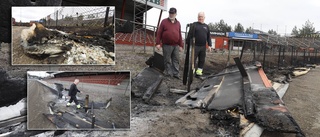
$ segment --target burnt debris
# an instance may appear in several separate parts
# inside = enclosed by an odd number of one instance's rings
[[[91,64],[98,64],[113,65],[115,64],[114,60],[115,56],[114,51],[114,35],[110,29],[113,29],[113,24],[99,31],[95,32],[90,31],[86,28],[82,30],[78,28],[73,28],[69,28],[69,33],[55,29],[49,29],[45,27],[39,23],[34,23],[30,28],[22,30],[21,35],[21,42],[22,48],[25,54],[30,57],[35,59],[42,60],[48,58],[48,64],[66,64],[70,65]],[[73,29],[78,32],[70,32]]]
[[[13,78],[8,75],[5,70],[0,70],[0,91],[0,107],[11,105],[16,103],[27,96],[26,80],[21,78]]]

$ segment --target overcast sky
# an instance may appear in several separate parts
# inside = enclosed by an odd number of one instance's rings
[[[29,22],[31,20],[38,20],[44,17],[45,17],[50,14],[54,13],[55,9],[60,9],[57,7],[12,7],[12,17],[16,19],[16,22],[20,22],[20,19],[23,22]]]
[[[20,22],[20,20],[23,22],[27,22],[37,20],[39,21],[40,19],[45,17],[48,15],[52,14],[57,10],[62,8],[60,7],[41,7],[37,6],[39,7],[12,7],[12,17],[16,19],[16,22]],[[60,19],[63,14],[65,18],[66,15],[71,15],[76,16],[77,11],[79,14],[79,16],[82,12],[85,16],[86,15],[94,13],[104,12],[106,11],[106,7],[104,6],[95,7],[91,6],[86,6],[88,7],[65,7],[62,13],[61,11],[59,17]],[[115,7],[111,7],[110,10],[113,10],[114,8]],[[100,15],[104,14],[102,13],[103,14],[98,14]],[[53,17],[54,16],[50,17],[53,18]]]
[[[207,24],[211,22],[215,23],[222,19],[229,25],[233,27],[239,22],[243,25],[245,29],[251,26],[256,29],[261,29],[266,32],[270,29],[276,30],[279,34],[290,33],[295,25],[300,29],[305,23],[308,19],[314,24],[316,31],[320,31],[320,0],[251,0],[221,0],[217,1],[209,0],[168,0],[168,8],[173,7],[177,8],[177,19],[180,21],[182,29],[184,32],[187,23],[197,21],[197,14],[201,11],[205,12],[206,16],[205,21]],[[159,18],[160,10],[153,8],[147,13],[148,17],[147,24],[156,26]],[[168,17],[168,12],[163,12],[162,19]]]
[[[218,1],[208,0],[168,0],[168,8],[173,7],[177,8],[177,18],[181,23],[183,32],[185,30],[186,24],[197,21],[197,12],[204,11],[206,15],[205,23],[213,22],[214,23],[222,19],[233,28],[239,21],[245,28],[252,27],[256,29],[261,29],[266,32],[270,29],[276,30],[279,34],[291,33],[292,29],[296,24],[299,29],[309,19],[314,25],[316,31],[320,31],[320,0],[244,0],[222,0]],[[18,21],[28,22],[31,20],[38,20],[54,12],[57,7],[13,7],[12,12],[12,16]],[[160,10],[154,8],[148,11],[147,24],[156,26],[160,14]],[[162,19],[168,17],[168,12],[163,12]]]

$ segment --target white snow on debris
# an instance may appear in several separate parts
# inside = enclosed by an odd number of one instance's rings
[[[0,112],[0,121],[8,119],[22,115],[20,114],[20,110],[22,110],[26,108],[26,99],[24,98],[14,105],[11,105],[7,107],[1,107],[0,110],[1,114]]]

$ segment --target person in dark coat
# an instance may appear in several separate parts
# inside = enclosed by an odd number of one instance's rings
[[[188,36],[186,40],[189,44],[194,36],[195,40],[195,46],[194,57],[195,55],[194,62],[194,66],[197,68],[196,73],[197,76],[201,76],[203,73],[203,68],[205,63],[206,53],[206,47],[207,43],[209,47],[208,49],[210,53],[212,49],[212,42],[211,40],[209,26],[205,23],[204,22],[205,16],[204,12],[199,12],[198,15],[198,22],[195,22],[192,24],[194,29],[190,30]],[[197,60],[198,58],[198,63],[196,67]]]
[[[68,94],[70,97],[70,99],[68,103],[67,102],[67,107],[69,107],[73,101],[74,101],[77,106],[77,109],[80,109],[81,107],[77,99],[76,95],[79,91],[80,94],[80,90],[78,90],[77,85],[79,83],[79,79],[75,79],[74,83],[72,85],[71,83],[70,89]]]

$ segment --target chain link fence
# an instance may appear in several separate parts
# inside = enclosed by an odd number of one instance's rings
[[[273,41],[271,37],[267,38],[260,37],[262,41],[239,41],[234,45],[240,45],[239,48],[232,47],[231,52],[227,51],[229,55],[229,60],[231,64],[234,64],[232,58],[236,56],[240,57],[243,63],[251,62],[253,61],[257,61],[261,62],[265,70],[272,69],[280,69],[290,67],[298,67],[305,66],[309,64],[316,64],[320,63],[320,59],[318,55],[320,45],[320,41],[318,39],[306,38],[294,38],[278,37]],[[220,53],[224,54],[225,52]]]
[[[122,19],[115,18],[116,35],[115,40],[116,40],[116,44],[119,44],[130,45],[130,47],[126,49],[121,49],[123,50],[136,52],[141,53],[153,53],[156,49],[155,47],[156,43],[157,27],[155,26],[149,25],[145,25],[141,23],[131,21]],[[137,30],[134,30],[134,25],[139,25],[143,27]],[[184,43],[184,37],[185,39],[186,32],[181,32],[182,37]]]
[[[111,24],[114,24],[115,8],[114,6],[110,6],[106,7],[107,6],[99,7],[92,7],[89,6],[85,7],[65,7],[57,8],[54,13],[51,14],[46,16],[41,19],[40,20],[41,23],[48,27],[67,26],[72,26],[91,27],[103,27],[107,26]]]

